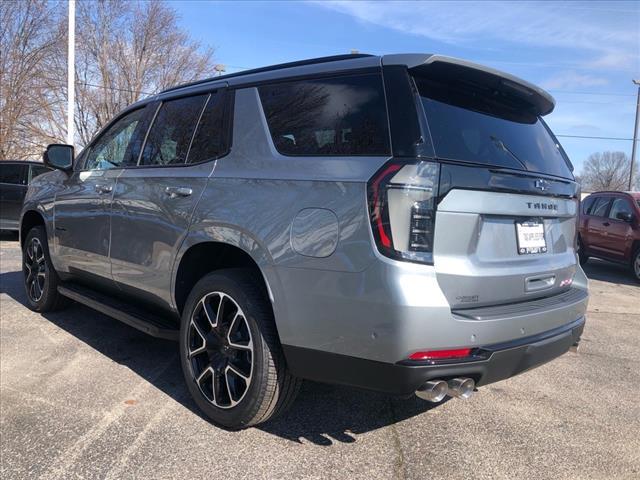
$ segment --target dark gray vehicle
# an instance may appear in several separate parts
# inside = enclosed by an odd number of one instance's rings
[[[19,231],[20,214],[29,183],[37,176],[52,170],[39,162],[2,160],[0,163],[0,231]]]
[[[38,178],[29,188],[21,223],[25,285],[31,307],[40,312],[60,307],[69,297],[158,337],[178,339],[185,380],[197,404],[213,421],[234,429],[258,424],[287,409],[304,379],[349,385],[437,402],[448,396],[467,398],[479,386],[504,379],[556,358],[578,342],[585,323],[588,283],[576,260],[577,187],[568,158],[542,119],[555,105],[548,93],[518,78],[471,63],[437,55],[412,54],[383,56],[353,55],[315,59],[234,74],[172,88],[123,110],[75,159],[72,146],[49,145],[44,160],[57,171]]]

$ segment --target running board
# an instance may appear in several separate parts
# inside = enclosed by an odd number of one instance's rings
[[[179,330],[176,325],[165,319],[156,315],[151,314],[133,305],[76,284],[66,283],[58,286],[58,292],[62,295],[120,321],[134,328],[154,337],[177,341],[179,337]]]

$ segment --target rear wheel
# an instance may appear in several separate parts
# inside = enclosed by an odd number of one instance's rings
[[[636,251],[632,259],[631,266],[636,280],[640,282],[640,246]]]
[[[270,305],[263,290],[246,270],[229,269],[207,275],[196,284],[188,298],[181,322],[180,345],[182,367],[189,391],[202,411],[215,422],[231,429],[244,428],[261,423],[284,411],[293,402],[302,381],[289,374],[280,346]]]
[[[66,305],[67,299],[58,293],[59,278],[51,262],[48,247],[46,232],[43,226],[36,226],[31,229],[27,235],[23,248],[23,264],[24,284],[29,306],[34,310],[40,312],[54,311]]]

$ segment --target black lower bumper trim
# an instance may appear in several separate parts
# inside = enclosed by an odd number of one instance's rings
[[[478,386],[493,383],[513,376],[541,365],[567,352],[571,346],[579,342],[586,320],[582,318],[563,327],[518,341],[483,347],[483,349],[492,352],[486,360],[451,364],[421,365],[393,364],[287,345],[282,346],[291,372],[299,377],[321,382],[346,385],[398,395],[412,395],[419,386],[432,379],[446,379],[460,376],[473,378]]]

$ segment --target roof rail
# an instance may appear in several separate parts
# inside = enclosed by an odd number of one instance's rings
[[[214,81],[223,80],[230,78],[253,74],[278,70],[295,67],[339,61],[374,56],[369,54],[346,54],[342,55],[338,55],[322,57],[267,66],[243,71],[204,79],[188,83],[178,85],[164,90],[159,93],[164,93],[184,88],[202,84]]]

